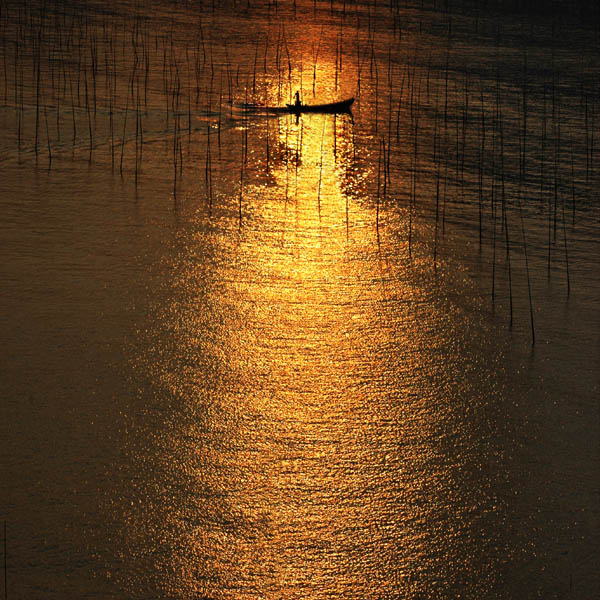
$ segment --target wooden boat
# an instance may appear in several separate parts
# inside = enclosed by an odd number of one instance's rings
[[[286,104],[288,112],[295,114],[306,113],[328,113],[332,114],[339,113],[346,113],[350,112],[351,107],[354,101],[354,97],[343,101],[317,105],[293,104]]]
[[[241,109],[246,112],[269,114],[294,114],[298,115],[302,113],[321,113],[330,114],[349,113],[355,98],[351,98],[342,101],[331,103],[314,105],[298,104],[287,104],[281,107],[274,107],[266,106],[261,104],[245,103],[237,105],[237,108]]]

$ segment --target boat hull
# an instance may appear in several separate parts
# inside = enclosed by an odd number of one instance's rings
[[[354,101],[354,97],[346,100],[338,102],[317,105],[289,104],[277,107],[251,103],[245,103],[232,106],[233,108],[238,109],[246,113],[271,115],[284,114],[293,114],[298,115],[304,113],[341,114],[351,114],[351,107]]]
[[[349,113],[355,98],[350,98],[350,99],[338,102],[318,105],[303,105],[287,104],[287,111],[293,114],[310,113],[328,113],[332,114],[339,113]]]

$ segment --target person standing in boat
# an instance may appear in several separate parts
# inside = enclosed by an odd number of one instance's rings
[[[299,96],[299,91],[296,91],[295,94],[295,106],[297,107],[301,106],[300,95]]]

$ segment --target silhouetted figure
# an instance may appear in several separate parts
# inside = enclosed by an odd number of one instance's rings
[[[296,91],[295,96],[295,106],[297,107],[301,106],[300,96],[299,95],[299,91]]]

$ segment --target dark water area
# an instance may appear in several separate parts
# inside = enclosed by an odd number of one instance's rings
[[[598,202],[600,31],[595,3],[485,2],[48,2],[3,0],[0,15],[0,182],[1,479],[0,519],[6,524],[0,590],[8,598],[229,598],[598,598],[599,580],[600,211]],[[283,108],[298,91],[305,105],[355,98],[351,114],[295,114],[242,108],[244,102]]]

